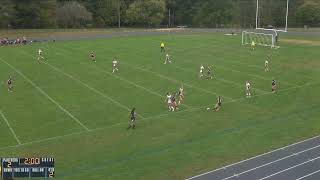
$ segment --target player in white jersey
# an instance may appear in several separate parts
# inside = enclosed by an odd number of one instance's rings
[[[265,72],[268,72],[269,70],[269,60],[271,59],[271,55],[268,55],[266,60],[265,61]]]
[[[269,61],[267,60],[265,60],[265,72],[268,72],[269,70]]]
[[[178,105],[180,105],[184,98],[184,91],[183,84],[181,84],[181,87],[179,89],[179,98]]]
[[[201,79],[204,75],[204,69],[205,69],[203,65],[200,66],[200,71],[199,76]]]
[[[164,64],[171,63],[170,55],[168,54],[167,53],[165,59]]]
[[[96,62],[96,56],[94,52],[91,52],[89,56],[90,56],[91,60],[94,62]]]
[[[168,92],[166,96],[166,100],[168,107],[169,111],[173,111],[174,109],[172,106],[172,95],[169,93]]]
[[[246,87],[246,95],[247,97],[251,97],[251,85],[249,81],[246,81],[245,85]]]
[[[40,48],[38,51],[38,58],[37,59],[40,64],[40,60],[45,58],[42,56],[42,50]]]
[[[118,67],[118,63],[119,63],[117,59],[115,58],[114,57],[112,64],[113,62],[113,68],[112,73],[118,72],[119,71]]]

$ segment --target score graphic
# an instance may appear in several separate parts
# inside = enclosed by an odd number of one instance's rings
[[[40,158],[36,157],[38,158],[0,158],[1,162],[0,168],[0,174],[3,179],[10,179],[22,177],[27,178],[36,177],[53,178],[55,174],[54,163],[54,158]]]

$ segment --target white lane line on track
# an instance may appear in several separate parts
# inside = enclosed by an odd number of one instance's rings
[[[64,112],[76,122],[81,126],[87,131],[90,131],[90,129],[84,125],[81,121],[72,114],[56,101],[51,97],[43,90],[38,86],[31,80],[25,75],[20,71],[3,59],[1,57],[0,60],[6,64],[15,71],[28,82],[36,89],[54,104],[61,110]]]
[[[295,153],[292,154],[278,159],[262,165],[256,167],[239,173],[236,173],[235,175],[227,177],[221,180],[225,180],[240,176],[240,175],[248,173],[261,168],[278,162],[283,160],[288,159],[292,157],[294,157],[302,153],[308,152],[309,151],[320,147],[320,145],[316,146],[315,146],[311,148],[306,149],[302,151]]]
[[[272,174],[267,176],[260,179],[258,180],[262,180],[267,179],[274,176],[282,173],[295,168],[303,165],[314,161],[318,159],[320,159],[320,156],[309,160],[302,163],[300,163],[291,167],[288,168]]]
[[[295,180],[300,180],[311,176],[320,172],[320,170],[318,170],[316,171],[301,177]]]
[[[21,142],[16,134],[14,130],[11,126],[8,120],[5,116],[1,110],[0,109],[0,114],[3,120],[4,120],[12,134],[15,139],[20,146],[21,144]]]

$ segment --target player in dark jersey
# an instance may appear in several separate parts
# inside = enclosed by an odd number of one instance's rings
[[[174,94],[171,98],[171,107],[173,108],[172,111],[174,111],[178,110],[176,99],[176,94]]]
[[[213,67],[209,66],[207,68],[207,79],[212,79],[213,78],[212,73],[212,68]]]
[[[96,57],[93,51],[92,53],[91,51],[90,56],[91,60],[94,62],[96,62]]]
[[[11,76],[9,76],[9,79],[7,81],[8,90],[9,92],[13,92],[13,82]]]
[[[135,125],[136,117],[137,116],[135,110],[137,109],[133,108],[130,113],[130,121],[129,125],[127,129],[131,129],[129,128],[135,129]]]
[[[222,97],[220,96],[218,96],[217,101],[213,109],[215,111],[219,111],[222,105]]]
[[[277,89],[276,81],[274,80],[272,80],[272,92],[275,93]]]

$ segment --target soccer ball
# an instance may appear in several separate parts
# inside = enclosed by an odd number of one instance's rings
[[[211,108],[207,107],[206,110],[209,111],[210,109]]]

